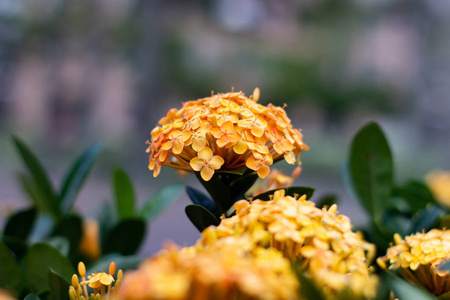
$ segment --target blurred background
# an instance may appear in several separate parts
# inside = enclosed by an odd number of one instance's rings
[[[16,173],[23,168],[11,140],[11,135],[19,136],[28,143],[42,160],[57,185],[73,158],[91,143],[101,140],[104,150],[76,204],[77,209],[89,216],[94,216],[103,201],[111,201],[111,172],[115,166],[122,166],[132,178],[141,202],[168,182],[182,182],[197,185],[193,175],[180,180],[172,169],[163,168],[161,176],[155,179],[147,168],[148,159],[145,142],[158,121],[172,107],[181,107],[181,102],[208,96],[213,92],[241,91],[250,96],[255,86],[261,89],[260,104],[287,105],[287,112],[296,128],[302,128],[305,142],[312,149],[302,154],[302,173],[296,180],[296,185],[309,185],[317,188],[317,196],[333,193],[340,196],[340,213],[348,214],[356,224],[364,222],[364,215],[344,186],[342,171],[352,137],[364,123],[374,120],[381,124],[393,149],[396,182],[401,183],[408,178],[420,179],[433,168],[450,169],[450,32],[450,1],[386,0],[196,0],[189,1],[133,0],[1,0],[0,5],[0,210],[3,217],[13,209],[28,205],[16,182]],[[188,202],[187,195],[181,195],[175,204],[150,225],[150,234],[140,253],[147,254],[157,251],[165,239],[192,245],[199,233],[184,215],[184,207]],[[281,164],[277,168],[291,172],[293,167]]]

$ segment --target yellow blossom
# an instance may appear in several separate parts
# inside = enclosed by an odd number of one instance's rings
[[[126,300],[146,299],[150,300],[159,299],[169,300],[190,299],[213,299],[217,300],[240,299],[296,299],[296,291],[298,287],[298,283],[291,269],[289,261],[283,257],[281,253],[275,249],[253,248],[249,250],[245,248],[245,241],[232,237],[225,242],[214,244],[204,247],[192,247],[179,249],[173,246],[164,250],[143,262],[138,270],[127,272],[119,293],[118,298]]]
[[[199,160],[202,149],[207,148],[213,152],[213,157],[220,156],[224,162],[217,168],[206,168],[202,177],[207,182],[216,171],[232,171],[238,169],[249,168],[257,172],[260,177],[266,177],[269,173],[270,167],[274,162],[284,159],[291,164],[300,162],[298,158],[301,152],[309,148],[302,142],[302,136],[299,130],[294,128],[284,109],[270,104],[266,106],[257,103],[260,96],[259,89],[255,89],[253,94],[249,99],[241,92],[235,92],[213,95],[209,97],[183,103],[181,109],[171,108],[166,116],[160,119],[158,126],[151,131],[151,141],[148,141],[149,167],[155,177],[159,175],[162,166],[168,166],[188,172],[199,171]]]
[[[441,171],[437,170],[433,171],[426,175],[425,179],[427,184],[435,198],[437,202],[450,209],[450,171]]]
[[[445,230],[433,229],[426,233],[418,233],[401,238],[399,234],[394,234],[394,240],[395,244],[388,248],[386,255],[377,259],[377,263],[381,268],[391,270],[398,269],[400,274],[406,279],[415,284],[422,287],[437,296],[438,296],[450,291],[450,278],[449,271],[439,269],[442,264],[450,259],[450,230]]]
[[[368,266],[374,255],[375,247],[362,239],[361,234],[352,231],[350,220],[345,216],[337,214],[337,206],[333,205],[329,208],[318,209],[312,201],[306,201],[305,195],[298,199],[285,195],[283,189],[275,192],[273,201],[262,201],[257,199],[250,202],[244,200],[238,201],[235,205],[236,212],[235,216],[221,220],[220,225],[207,227],[202,233],[202,238],[197,242],[197,247],[203,247],[225,242],[231,238],[239,238],[245,242],[241,247],[250,250],[254,247],[275,248],[282,252],[284,256],[292,262],[300,262],[300,268],[319,286],[329,299],[339,298],[339,293],[349,290],[355,297],[361,297],[374,298],[376,294],[377,276],[371,275]]]
[[[191,158],[190,165],[194,171],[200,171],[201,176],[204,181],[209,181],[213,175],[215,170],[220,169],[224,162],[223,158],[217,155],[213,155],[213,153],[211,149],[207,147],[203,147],[198,153],[198,157]]]
[[[101,254],[100,240],[99,229],[99,225],[97,221],[93,219],[85,219],[83,222],[83,234],[80,243],[79,248],[80,252],[90,259],[93,260],[97,259]]]

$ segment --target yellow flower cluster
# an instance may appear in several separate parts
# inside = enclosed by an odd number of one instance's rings
[[[324,292],[330,300],[341,292],[348,290],[356,297],[365,297],[372,298],[376,296],[377,277],[371,274],[368,265],[374,254],[374,245],[365,242],[360,234],[351,231],[351,224],[348,218],[342,215],[337,215],[337,208],[335,204],[328,209],[319,209],[304,196],[299,199],[284,195],[284,190],[280,190],[275,193],[272,201],[255,200],[249,203],[243,199],[235,204],[236,215],[227,219],[223,219],[217,227],[211,226],[204,230],[198,244],[202,246],[214,244],[220,240],[232,236],[238,236],[247,242],[247,247],[271,247],[279,250],[292,262],[300,261],[300,266]]]
[[[78,266],[78,272],[83,281],[81,283],[77,274],[72,275],[72,284],[69,289],[69,296],[71,300],[104,299],[107,294],[108,297],[115,295],[120,286],[123,279],[123,272],[119,269],[117,276],[117,280],[114,279],[114,275],[116,271],[116,266],[114,262],[111,263],[109,267],[109,273],[102,272],[100,273],[94,273],[88,276],[88,278],[86,281],[86,268],[83,262],[80,262]],[[89,294],[88,291],[87,286],[93,289],[93,293]],[[113,287],[113,282],[115,283]]]
[[[259,96],[259,89],[255,89],[252,97],[248,98],[241,92],[234,92],[223,94],[217,94],[210,97],[184,103],[181,109],[171,109],[166,116],[159,121],[159,125],[151,131],[151,141],[147,150],[149,154],[149,167],[155,177],[159,175],[161,166],[168,166],[189,172],[200,171],[202,179],[208,182],[217,170],[241,170],[247,168],[256,171],[261,178],[265,178],[269,173],[271,164],[284,158],[289,164],[294,164],[302,150],[308,148],[302,141],[302,136],[299,130],[293,128],[291,122],[283,108],[275,106],[271,104],[264,106],[257,103]]]
[[[213,299],[217,300],[240,299],[296,299],[298,284],[289,262],[280,252],[274,249],[255,248],[250,251],[246,250],[240,239],[232,238],[225,243],[215,244],[205,247],[194,247],[178,249],[174,246],[168,248],[142,263],[138,270],[127,272],[118,295],[118,299],[131,300],[145,299],[154,300]]]
[[[433,171],[426,175],[425,179],[427,184],[434,196],[437,202],[450,209],[450,172],[446,171],[439,171],[435,170],[437,171]]]
[[[378,258],[377,262],[379,266],[385,269],[399,269],[400,274],[406,279],[413,283],[426,289],[437,296],[450,291],[450,279],[449,272],[444,270],[439,269],[440,265],[450,259],[450,230],[445,230],[433,229],[426,233],[419,233],[408,236],[403,240],[398,233],[394,235],[394,240],[395,244],[388,249],[386,256]],[[389,262],[389,267],[386,266]]]

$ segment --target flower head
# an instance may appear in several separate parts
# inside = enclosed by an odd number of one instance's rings
[[[377,263],[384,269],[398,269],[400,274],[406,279],[415,284],[424,288],[437,296],[450,291],[450,276],[448,270],[440,270],[440,265],[450,259],[450,230],[445,230],[433,229],[426,233],[418,233],[407,236],[403,240],[399,234],[394,234],[394,240],[395,244],[388,248],[386,255],[377,259]]]
[[[425,179],[428,186],[436,199],[437,202],[450,209],[450,171],[440,171],[436,170],[431,172],[427,174]]]
[[[235,238],[230,238],[227,242],[211,245],[207,247],[193,247],[179,249],[173,246],[164,250],[142,263],[138,270],[127,272],[122,286],[118,295],[120,299],[163,299],[167,300],[184,299],[215,299],[219,300],[234,299],[295,299],[296,291],[298,284],[292,271],[288,260],[284,258],[280,252],[274,249],[255,248],[250,251],[244,249],[242,240]]]
[[[166,116],[159,121],[159,125],[153,129],[147,150],[150,154],[149,159],[149,169],[153,171],[155,177],[159,175],[161,166],[168,166],[190,172],[200,171],[203,179],[208,182],[216,171],[229,171],[248,168],[257,172],[262,179],[268,175],[272,164],[278,160],[285,159],[290,165],[300,161],[298,157],[302,151],[309,148],[302,142],[302,136],[299,130],[293,128],[283,108],[272,105],[264,106],[257,103],[260,89],[256,89],[252,97],[246,98],[242,92],[236,93],[217,94],[206,98],[185,102],[181,109],[170,109]],[[208,158],[214,158],[216,163],[207,168],[205,159],[200,163],[205,153],[204,148],[208,149]],[[222,157],[221,164],[215,157]]]
[[[246,247],[268,247],[278,249],[292,262],[300,262],[300,266],[326,294],[330,299],[349,289],[357,298],[362,296],[372,298],[376,295],[377,277],[370,274],[369,263],[374,254],[374,245],[365,242],[359,234],[352,231],[350,220],[342,215],[337,215],[337,205],[321,209],[314,206],[314,202],[306,201],[305,195],[298,199],[284,195],[284,190],[275,191],[272,201],[255,200],[251,202],[242,200],[235,203],[236,215],[227,219],[223,219],[217,227],[211,226],[202,232],[202,239],[198,242],[201,246],[215,244],[222,239],[227,239],[233,236],[238,236],[246,242]]]

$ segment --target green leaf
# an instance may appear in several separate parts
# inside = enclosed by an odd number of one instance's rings
[[[100,152],[102,147],[100,143],[96,143],[88,148],[87,150],[80,155],[72,165],[66,175],[62,183],[61,191],[60,196],[60,210],[62,214],[68,213],[71,208],[76,197],[84,183],[97,157]]]
[[[231,198],[230,192],[228,187],[224,183],[221,179],[223,175],[229,175],[227,174],[223,174],[215,173],[209,181],[204,181],[201,177],[200,172],[195,172],[198,179],[208,192],[211,197],[217,205],[218,209],[221,214],[226,212],[234,203]]]
[[[141,209],[140,216],[146,220],[151,221],[168,207],[171,203],[177,199],[183,189],[183,186],[179,184],[172,184],[174,185],[169,185],[159,190],[152,195],[143,205]]]
[[[298,295],[299,299],[306,299],[323,300],[327,299],[324,296],[316,286],[312,280],[312,279],[308,278],[303,271],[299,270],[299,269],[298,265],[294,265],[293,268],[295,274],[300,284],[300,286],[298,289]]]
[[[62,255],[67,256],[69,255],[70,251],[70,243],[68,239],[68,238],[61,236],[56,236],[45,240],[45,242],[52,246],[54,248],[61,252]]]
[[[131,181],[125,171],[120,168],[116,168],[113,173],[113,193],[115,198],[116,208],[120,219],[124,219],[133,217],[135,212],[135,196],[133,186]]]
[[[269,196],[273,195],[277,190],[285,189],[285,195],[288,196],[294,196],[298,195],[299,196],[306,195],[306,199],[310,199],[312,196],[315,190],[315,188],[309,187],[290,187],[288,188],[282,188],[270,190],[268,191],[253,197],[253,199],[259,199],[264,201],[268,201],[271,197]]]
[[[74,215],[70,215],[62,219],[53,230],[52,236],[61,236],[67,238],[70,244],[70,249],[69,254],[73,254],[77,251],[83,232],[83,226],[81,217]]]
[[[16,261],[12,253],[8,247],[1,240],[0,242],[0,287],[9,290],[14,290],[19,294],[23,279],[22,271],[19,265]]]
[[[359,131],[353,140],[350,151],[349,164],[348,170],[350,182],[360,202],[366,211],[375,219],[379,221],[381,220],[383,212],[388,205],[392,195],[393,177],[393,172],[392,157],[389,145],[380,127],[375,123],[370,123]]]
[[[336,195],[332,194],[322,196],[319,200],[316,201],[316,207],[321,208],[326,207],[324,206],[329,207],[338,202],[337,197]]]
[[[219,218],[220,216],[216,203],[206,195],[194,188],[187,186],[186,187],[186,191],[189,197],[193,203],[194,204],[202,206],[212,213],[216,218]]]
[[[30,172],[35,183],[36,191],[39,195],[40,198],[45,200],[45,204],[41,208],[47,212],[51,212],[55,216],[59,216],[58,205],[59,201],[49,178],[49,177],[36,156],[33,153],[26,145],[26,144],[16,137],[13,138],[14,143],[24,163]]]
[[[22,239],[17,238],[8,236],[3,236],[2,239],[9,249],[13,252],[14,256],[17,261],[20,261],[26,253],[28,246],[28,242]]]
[[[413,285],[405,281],[399,279],[395,277],[391,276],[389,280],[389,284],[396,297],[401,300],[405,299],[424,300],[433,300],[437,299],[434,296],[423,289]]]
[[[51,208],[47,205],[49,204],[47,200],[40,193],[38,189],[37,185],[34,180],[33,177],[27,174],[19,173],[17,179],[21,187],[21,188],[24,192],[29,198],[37,209],[44,212],[51,212]]]
[[[33,227],[34,222],[36,218],[36,209],[33,207],[28,209],[20,211],[9,217],[4,230],[4,235],[7,236],[14,237],[19,239],[26,240],[28,237]]]
[[[234,203],[235,202],[243,198],[243,195],[253,186],[255,182],[258,178],[258,176],[256,172],[252,172],[252,173],[238,177],[238,178],[231,182],[229,188],[231,197]]]
[[[216,227],[220,223],[218,219],[210,212],[205,208],[203,206],[197,205],[193,204],[195,205],[190,205],[186,206],[185,210],[186,214],[190,220],[199,231],[201,232],[206,228],[211,225],[215,225]]]
[[[409,233],[413,233],[425,231],[429,231],[430,229],[435,228],[439,226],[440,218],[441,214],[445,214],[445,211],[441,207],[436,205],[431,206],[426,208],[417,213],[413,218],[412,226],[409,231]]]
[[[70,285],[68,281],[66,280],[59,274],[52,269],[50,268],[48,272],[48,280],[50,288],[50,297],[55,300],[70,300],[70,298],[68,293]]]
[[[411,212],[415,212],[422,209],[426,207],[427,204],[435,202],[434,198],[431,192],[427,186],[422,182],[412,180],[409,181],[402,187],[397,188],[395,191],[396,194],[406,200],[407,203]]]
[[[129,255],[133,254],[137,251],[143,240],[145,236],[146,229],[146,225],[145,221],[139,218],[130,218],[122,221],[118,224],[107,234],[104,245],[103,249],[103,253],[111,253],[115,252],[124,255]]]
[[[445,217],[444,218],[440,223],[439,228],[443,229],[446,228],[444,229],[449,229],[450,227],[450,215]]]
[[[104,245],[107,236],[110,230],[114,227],[117,222],[117,218],[114,210],[111,203],[109,202],[103,202],[99,211],[98,220],[99,220],[100,242],[101,245]]]
[[[48,270],[51,268],[69,282],[71,281],[71,277],[76,272],[69,259],[61,254],[58,250],[45,243],[36,243],[30,247],[24,259],[25,276],[30,290],[34,293],[38,294],[50,289],[48,277]]]
[[[42,299],[38,296],[34,294],[29,294],[23,299],[26,300],[40,300]]]

